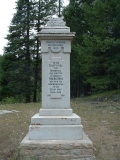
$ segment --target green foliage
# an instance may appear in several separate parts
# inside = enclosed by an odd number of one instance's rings
[[[87,32],[89,27],[85,20],[84,16],[84,12],[82,8],[83,1],[77,0],[73,1],[71,0],[69,5],[65,8],[63,12],[64,18],[67,24],[67,26],[69,26],[71,30],[71,32],[76,32],[76,34],[72,44],[71,62],[71,97],[78,97],[83,94],[87,94],[87,93],[89,89],[89,84],[86,83],[86,77],[90,74],[92,74],[89,71],[91,68],[92,63],[91,65],[90,60],[91,62],[93,61],[91,57],[93,57],[85,51],[85,48],[83,48],[84,44],[83,43],[83,36],[85,32]],[[87,2],[90,4],[93,2],[91,1],[92,2]],[[90,66],[88,66],[89,64]]]
[[[1,92],[3,88],[1,84],[2,76],[2,70],[1,66],[2,68],[1,64],[2,60],[2,56],[0,54],[0,100],[1,102],[2,98]]]
[[[85,45],[86,51],[90,52],[96,59],[96,63],[95,63],[92,76],[89,80],[89,77],[88,80],[90,83],[92,87],[92,89],[95,88],[95,90],[102,90],[115,89],[119,88],[119,84],[118,79],[120,78],[119,75],[119,66],[120,62],[119,62],[120,36],[119,30],[120,26],[119,24],[120,20],[120,12],[119,14],[120,5],[118,5],[118,1],[116,0],[117,1],[109,0],[111,1],[106,0],[103,2],[102,0],[98,0],[94,2],[92,6],[90,6],[86,4],[82,5],[85,12],[85,18],[88,23],[90,27],[90,32],[84,34],[84,40],[83,40]]]
[[[76,35],[72,44],[71,63],[71,97],[78,97],[84,94],[85,95],[96,92],[101,92],[109,90],[120,89],[120,7],[119,0],[70,0],[70,4],[63,10],[63,15],[67,25],[71,28],[71,32],[76,32]],[[38,32],[42,29],[39,27],[46,23],[49,16],[53,14],[57,11],[56,6],[56,0],[38,0],[40,1],[32,0],[33,1],[18,0],[16,4],[17,11],[12,20],[11,25],[9,28],[9,33],[7,36],[8,43],[5,49],[5,55],[0,57],[0,100],[4,99],[7,97],[23,96],[26,100],[27,103],[31,100],[35,102],[37,101],[37,93],[41,93],[41,59],[37,37],[33,36],[34,32]]]
[[[34,35],[41,30],[41,26],[45,23],[49,16],[55,14],[56,10],[56,0],[22,0],[18,0],[16,3],[16,12],[14,15],[9,28],[9,33],[6,38],[8,40],[8,44],[7,45],[4,49],[4,54],[2,58],[1,66],[0,87],[0,92],[1,98],[0,100],[5,99],[7,98],[5,97],[13,97],[20,96],[24,97],[26,103],[32,101],[36,102],[37,100],[37,94],[38,92],[40,96],[41,88],[41,58],[38,40],[38,38]]]
[[[16,96],[12,97],[6,97],[2,99],[1,103],[4,104],[12,104],[21,103],[25,103],[25,100],[23,96],[21,95],[22,96],[18,96],[14,97]]]
[[[71,31],[76,32],[76,37],[73,44],[71,58],[71,85],[75,86],[71,91],[71,94],[75,87],[78,93],[81,87],[83,94],[88,93],[105,91],[106,90],[119,89],[120,85],[120,58],[119,54],[120,50],[120,11],[119,13],[120,7],[118,0],[104,0],[106,1],[100,0],[87,1],[81,0],[83,1],[77,0],[71,2],[64,11],[63,14],[67,23],[67,25],[71,27]],[[79,87],[79,83],[83,86]],[[77,78],[79,82],[76,83]]]

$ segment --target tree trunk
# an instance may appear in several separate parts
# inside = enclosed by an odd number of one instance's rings
[[[37,52],[35,65],[35,69],[34,72],[35,70],[34,79],[34,91],[33,98],[33,102],[36,102],[37,100],[37,92],[38,80],[39,70],[38,72],[39,60],[39,43],[37,38]],[[40,0],[39,0],[38,11],[39,11],[38,16],[38,21],[37,32],[41,31],[40,30],[40,17],[39,19],[40,11]]]
[[[34,89],[33,102],[36,102],[37,100],[37,93],[38,79],[38,69],[39,63],[38,65],[39,61],[39,43],[37,39],[37,53],[36,57],[35,68],[34,73],[35,71],[34,78]]]
[[[26,66],[27,70],[26,73],[27,71],[27,76],[26,74],[27,78],[26,84],[28,87],[28,88],[26,92],[26,103],[30,103],[30,58],[29,43],[29,24],[30,26],[29,17],[29,0],[27,0],[27,37],[26,52],[26,61],[27,65],[26,63],[27,67]]]

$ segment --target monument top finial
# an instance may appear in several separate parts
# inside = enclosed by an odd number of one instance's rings
[[[48,22],[47,21],[47,26],[53,27],[58,26],[65,26],[67,24],[63,21],[63,17],[56,17],[54,18],[50,18]]]
[[[68,27],[67,28],[66,23],[63,19],[63,17],[59,17],[55,15],[54,17],[50,17],[47,23],[42,29],[40,32],[40,34],[46,33],[44,34],[48,33],[46,34],[59,34],[60,32],[60,36],[62,33],[66,33],[69,34],[67,33],[71,34],[70,31],[70,27]]]

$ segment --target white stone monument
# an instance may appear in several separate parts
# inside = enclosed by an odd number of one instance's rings
[[[24,157],[29,158],[34,156],[40,159],[47,159],[47,160],[51,158],[64,160],[65,159],[76,159],[87,160],[94,160],[92,145],[92,143],[83,132],[83,128],[81,124],[81,120],[79,116],[73,113],[70,107],[70,59],[71,45],[71,41],[75,35],[75,33],[70,32],[70,28],[65,26],[65,22],[60,18],[51,18],[48,22],[46,27],[44,27],[38,35],[39,40],[41,44],[42,60],[42,107],[38,114],[34,115],[31,119],[31,124],[29,127],[29,132],[27,136],[22,140],[20,147],[20,153],[22,158]]]

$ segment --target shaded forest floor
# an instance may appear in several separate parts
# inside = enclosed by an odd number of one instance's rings
[[[116,95],[108,96],[110,95],[106,95],[102,96],[90,97],[84,98],[80,98],[72,99],[71,102],[71,107],[75,113],[77,113],[81,118],[84,129],[84,131],[93,142],[94,146],[94,153],[97,159],[98,160],[120,160],[120,95]],[[0,110],[17,110],[21,112],[0,115],[0,160],[19,160],[19,151],[18,147],[21,141],[26,135],[28,132],[28,128],[30,124],[30,119],[34,114],[38,112],[41,105],[40,103],[32,103],[28,104],[1,104],[0,106]]]

